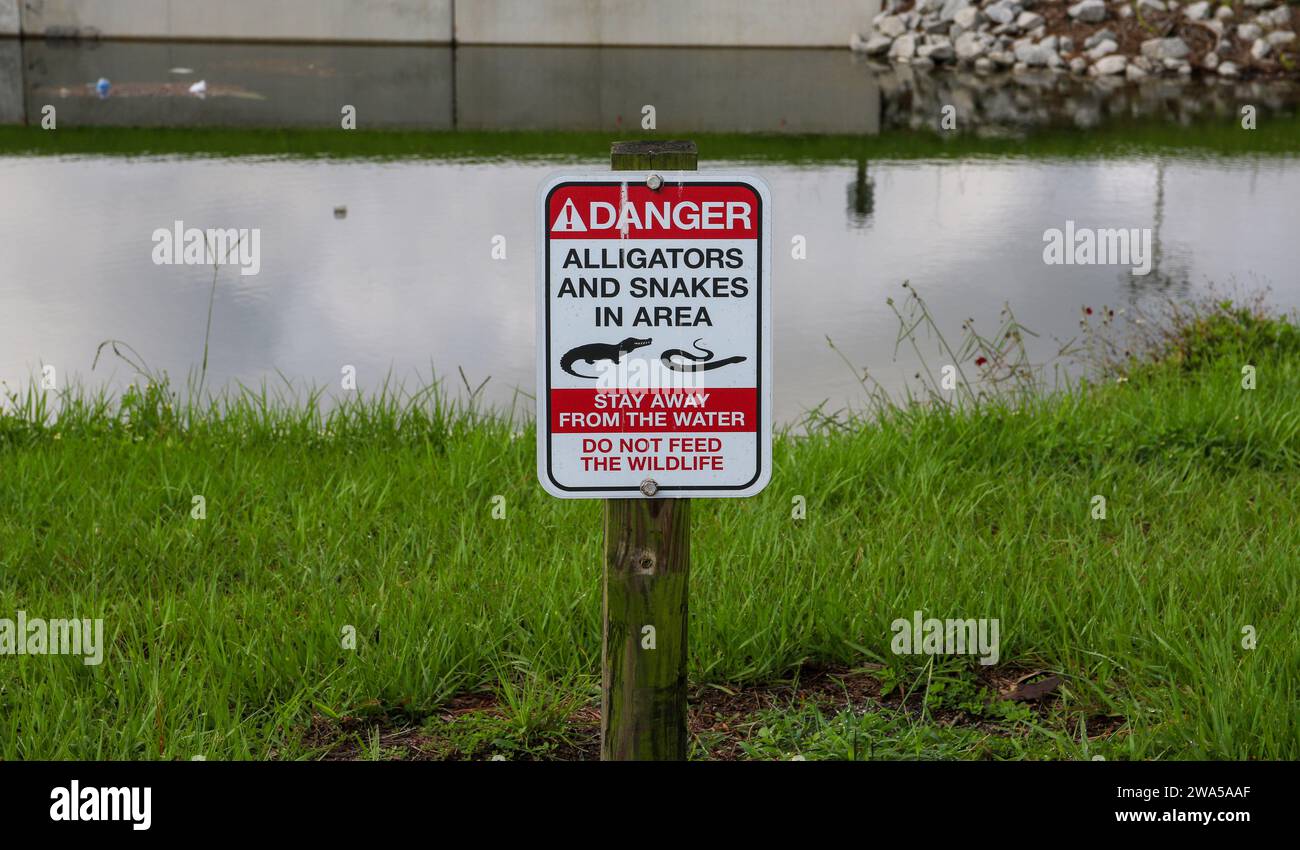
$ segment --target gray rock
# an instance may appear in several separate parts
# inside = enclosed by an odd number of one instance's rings
[[[1175,37],[1171,38],[1156,38],[1143,41],[1141,45],[1141,52],[1143,56],[1158,60],[1172,59],[1181,60],[1189,54],[1191,48],[1180,38]]]
[[[862,48],[862,52],[870,56],[878,56],[887,54],[894,40],[888,36],[878,35],[867,40]]]
[[[1215,19],[1222,21],[1232,18],[1234,15],[1234,11],[1230,6],[1222,5],[1217,8],[1214,13]]]
[[[1275,27],[1288,27],[1291,23],[1292,17],[1290,7],[1285,4],[1274,9],[1269,13],[1266,16]]]
[[[1202,20],[1209,17],[1210,11],[1210,3],[1206,0],[1200,0],[1200,2],[1193,3],[1186,7],[1182,11],[1184,16],[1190,20]]]
[[[1074,52],[1074,39],[1068,36],[1062,36],[1059,40],[1059,50],[1063,53],[1070,53]]]
[[[1250,8],[1263,8],[1271,5],[1275,0],[1244,0],[1244,5]]]
[[[920,58],[925,58],[937,63],[952,61],[955,57],[955,51],[953,47],[950,43],[942,43],[938,44],[926,44],[917,48],[917,56]]]
[[[1090,49],[1103,41],[1109,40],[1113,41],[1117,40],[1117,36],[1109,29],[1101,29],[1084,40],[1084,49]]]
[[[1031,30],[1044,23],[1044,19],[1042,15],[1029,11],[1025,11],[1020,13],[1015,22],[1018,27],[1023,30]]]
[[[1041,44],[1035,44],[1019,43],[1014,50],[1015,59],[1019,63],[1023,63],[1030,67],[1043,67],[1048,65],[1050,56],[1056,55],[1054,51]]]
[[[952,22],[966,31],[972,29],[977,25],[979,12],[974,6],[969,6],[962,9],[955,14]]]
[[[1152,11],[1165,12],[1167,8],[1163,0],[1138,0],[1137,5],[1140,11],[1145,12]]]
[[[1001,67],[1009,67],[1015,63],[1014,55],[1010,52],[1002,50],[988,53],[990,60]]]
[[[1236,34],[1238,39],[1244,42],[1253,42],[1262,36],[1262,28],[1256,24],[1250,23],[1237,25]]]
[[[1117,74],[1124,72],[1128,63],[1126,57],[1122,55],[1110,55],[1102,58],[1092,65],[1090,72],[1093,76],[1105,76]]]
[[[907,26],[900,16],[891,15],[886,17],[879,22],[876,27],[880,34],[891,38],[892,39],[903,35],[907,30]]]
[[[1116,42],[1112,40],[1104,40],[1094,46],[1085,53],[1090,60],[1095,61],[1118,50],[1118,46]]]
[[[979,56],[974,63],[974,67],[977,72],[986,73],[992,71],[994,67],[994,64],[990,58],[986,56]]]
[[[1069,67],[1071,71],[1076,74],[1084,74],[1088,66],[1086,59],[1077,56],[1070,60]]]
[[[1239,72],[1236,64],[1230,61],[1226,61],[1219,64],[1217,71],[1220,77],[1234,78],[1238,76]]]
[[[953,22],[960,11],[967,9],[973,9],[970,0],[947,0],[943,4],[939,14],[940,20],[946,22]]]
[[[889,58],[896,61],[909,61],[914,57],[916,48],[915,36],[909,34],[905,34],[894,40],[888,52]]]
[[[998,1],[984,8],[983,13],[990,20],[999,24],[1009,24],[1015,19],[1019,11],[1019,6],[1007,0],[996,0]]]
[[[1271,45],[1265,40],[1261,38],[1255,40],[1250,51],[1252,58],[1259,62],[1263,60],[1271,53]]]
[[[1205,69],[1213,71],[1217,68],[1220,62],[1218,54],[1213,52],[1208,52],[1204,57],[1202,61],[1202,65]]]
[[[978,32],[968,31],[958,36],[954,44],[956,55],[959,60],[970,61],[984,54],[986,50],[986,45]]]
[[[1105,20],[1108,14],[1104,0],[1082,0],[1067,9],[1069,16],[1084,22],[1095,23]]]
[[[1125,67],[1125,73],[1126,79],[1132,81],[1141,79],[1146,77],[1147,73],[1135,65],[1130,64]]]
[[[1284,30],[1278,30],[1268,34],[1266,39],[1270,46],[1276,47],[1294,42],[1296,38],[1295,32]]]

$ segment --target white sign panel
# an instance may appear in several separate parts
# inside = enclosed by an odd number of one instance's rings
[[[771,470],[770,197],[766,184],[754,177],[691,172],[621,173],[554,177],[541,188],[537,354],[538,475],[545,490],[562,498],[737,497],[756,494],[769,482]]]

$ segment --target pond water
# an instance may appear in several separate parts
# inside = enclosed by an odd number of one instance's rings
[[[531,392],[534,350],[535,190],[554,164],[129,158],[0,158],[0,181],[7,199],[0,210],[5,246],[0,263],[0,381],[23,385],[46,363],[96,384],[130,379],[129,368],[111,362],[90,370],[97,343],[113,337],[130,343],[152,367],[182,377],[200,362],[213,269],[153,263],[152,232],[173,225],[261,228],[261,273],[245,277],[228,265],[217,276],[212,324],[209,383],[280,381],[276,370],[296,381],[337,387],[342,365],[355,365],[363,389],[389,374],[414,384],[432,368],[458,385],[457,367],[475,384],[490,376],[488,396],[505,403],[517,386]],[[868,213],[853,203],[859,175],[855,164],[818,166],[742,165],[769,181],[774,199],[774,332],[777,415],[786,422],[827,399],[833,408],[864,400],[854,374],[827,344],[827,337],[857,366],[869,367],[885,385],[898,389],[917,364],[904,352],[894,361],[897,322],[885,301],[908,279],[926,297],[952,340],[967,317],[991,332],[1004,301],[1041,337],[1033,346],[1044,358],[1076,331],[1081,306],[1122,305],[1146,295],[1188,295],[1210,284],[1272,287],[1274,304],[1300,306],[1294,212],[1300,192],[1300,164],[1293,160],[1207,161],[1099,161],[873,162],[867,169],[871,200]],[[1043,232],[1072,220],[1080,227],[1152,227],[1158,259],[1145,277],[1118,266],[1048,266],[1043,263]],[[792,237],[806,239],[806,259],[792,258]],[[492,257],[495,236],[504,237],[505,259]]]
[[[459,368],[472,384],[490,377],[485,396],[495,404],[532,392],[537,185],[561,163],[532,158],[490,160],[0,156],[0,378],[12,388],[30,383],[43,364],[55,364],[60,380],[121,387],[134,376],[120,361],[90,369],[97,344],[118,338],[133,346],[149,365],[183,380],[201,359],[213,269],[154,263],[152,233],[179,220],[192,227],[260,228],[260,273],[246,277],[227,266],[217,275],[211,329],[208,385],[280,383],[283,375],[299,386],[339,387],[340,369],[354,365],[363,391],[389,375],[414,386],[432,373],[448,379],[449,389],[460,385]],[[960,337],[960,323],[971,317],[987,332],[995,329],[1004,301],[1039,335],[1030,351],[1043,360],[1077,332],[1082,306],[1122,306],[1152,296],[1186,297],[1218,287],[1272,288],[1270,302],[1285,309],[1300,306],[1300,244],[1295,239],[1300,160],[1286,155],[1200,158],[1158,155],[1034,159],[871,160],[811,164],[712,162],[703,151],[706,166],[759,173],[772,186],[775,402],[779,422],[827,401],[830,408],[860,405],[865,399],[855,373],[828,344],[829,338],[854,366],[868,368],[888,389],[900,390],[919,366],[906,349],[894,357],[898,321],[885,301],[910,281],[930,303],[945,334]],[[277,90],[257,74],[303,86],[305,64],[339,62],[337,48],[308,61],[275,53],[290,48],[108,45],[100,55],[33,47],[25,84],[28,120],[38,120],[41,96],[60,91],[93,124],[94,104],[77,82],[110,62],[154,69],[216,62],[222,58],[253,77],[237,80],[243,90]],[[709,112],[709,99],[682,107],[698,110],[692,126],[747,132],[746,120],[805,132],[892,132],[889,125],[908,126],[922,86],[897,94],[898,79],[883,80],[830,51],[811,59],[852,78],[851,101],[838,103],[823,93],[800,105],[796,91],[774,93],[787,104],[754,113]],[[510,130],[553,123],[559,127],[608,129],[636,110],[610,106],[608,90],[585,95],[593,106],[558,118],[519,99],[510,110],[483,109],[483,98],[503,98],[512,78],[486,80],[484,68],[529,68],[526,56],[488,57],[432,50],[404,57],[411,75],[389,64],[379,83],[398,75],[407,87],[450,64],[449,80],[478,68],[479,88],[469,97],[452,87],[446,121],[475,128],[505,122]],[[1044,232],[1071,222],[1078,228],[1151,228],[1153,263],[1149,274],[1138,276],[1119,265],[1045,265]],[[132,104],[129,123],[204,123],[166,105],[173,102],[156,91]],[[264,98],[235,97],[222,106],[224,123],[272,123]],[[580,78],[611,57],[548,52],[539,66]],[[1053,100],[1063,111],[1046,119],[1076,122],[1083,102],[1076,95]],[[1021,95],[979,100],[1003,119]],[[676,64],[751,61],[675,52]],[[438,127],[442,106],[413,123]],[[187,99],[174,108],[200,115],[205,105]],[[792,257],[792,239],[806,242],[806,257]],[[1097,108],[1088,106],[1087,121],[1096,123]],[[576,167],[601,169],[595,158]]]

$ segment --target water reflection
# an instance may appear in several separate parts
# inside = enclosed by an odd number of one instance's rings
[[[153,265],[151,233],[179,218],[192,227],[261,227],[261,273],[247,278],[226,269],[216,286],[209,385],[293,379],[337,388],[341,367],[354,364],[363,389],[389,373],[411,382],[435,367],[455,389],[459,366],[473,385],[491,375],[488,398],[504,405],[533,383],[535,188],[555,166],[549,162],[326,161],[0,157],[7,203],[0,205],[0,381],[26,383],[44,362],[94,383],[125,384],[129,370],[89,372],[96,345],[108,337],[129,341],[152,366],[182,377],[199,362],[212,275],[211,268]],[[884,302],[908,279],[934,308],[945,333],[957,340],[964,318],[991,329],[1004,302],[1039,336],[1030,352],[1041,360],[1076,333],[1080,306],[1121,305],[1150,292],[1186,292],[1209,283],[1274,284],[1274,303],[1300,307],[1293,200],[1300,195],[1300,160],[1207,161],[1167,160],[889,162],[737,166],[764,176],[773,190],[776,415],[787,423],[826,399],[832,409],[864,401],[854,374],[827,345],[828,336],[855,366],[897,390],[918,365],[903,355],[895,362],[896,321]],[[1152,228],[1158,249],[1155,271],[1143,278],[1117,266],[1045,266],[1042,233],[1070,219],[1080,227]],[[506,259],[491,257],[495,235],[506,237]],[[807,251],[795,257],[791,240],[805,236]]]
[[[989,135],[1018,134],[1032,128],[1058,125],[1084,128],[1141,117],[1185,123],[1235,113],[1242,102],[1256,106],[1262,117],[1295,107],[1298,96],[1294,82],[1210,82],[1152,77],[1139,85],[1110,78],[1088,79],[1050,72],[983,74],[960,71],[919,72],[907,66],[883,66],[844,50],[574,47],[484,47],[0,40],[0,123],[39,123],[41,106],[55,103],[66,125],[211,126],[339,126],[341,105],[355,105],[360,126],[479,130],[583,130],[615,132],[641,128],[644,105],[654,105],[658,131],[811,134],[873,134],[893,129],[935,129],[943,105],[955,106],[962,127]],[[100,101],[93,83],[102,77],[113,81],[112,95]],[[200,79],[208,85],[203,100],[188,94],[189,86]]]
[[[864,228],[869,225],[874,209],[874,184],[867,174],[868,164],[865,158],[859,157],[856,163],[855,179],[847,186],[847,214],[850,225],[857,228]]]
[[[881,129],[936,130],[943,107],[954,105],[961,127],[990,137],[1017,136],[1034,129],[1063,128],[1089,129],[1137,119],[1156,120],[1187,126],[1213,119],[1236,120],[1244,103],[1253,104],[1261,115],[1292,114],[1300,100],[1300,86],[1291,81],[1236,81],[1217,78],[1205,80],[1176,77],[1150,77],[1137,84],[1112,77],[1088,78],[1045,70],[981,74],[970,71],[925,72],[904,65],[890,66],[860,59],[880,90],[882,103]]]

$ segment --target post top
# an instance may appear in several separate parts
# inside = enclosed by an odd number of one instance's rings
[[[687,140],[652,140],[648,141],[628,141],[612,142],[611,147],[611,157],[626,156],[652,156],[677,155],[698,156],[698,148],[695,142]]]
[[[611,144],[611,166],[613,171],[632,171],[657,169],[671,171],[693,171],[698,169],[698,149],[695,142],[687,140],[648,140],[615,142]]]

